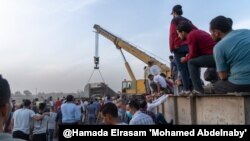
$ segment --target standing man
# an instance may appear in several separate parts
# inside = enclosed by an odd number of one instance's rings
[[[128,105],[129,105],[129,112],[133,115],[131,121],[130,119],[129,125],[155,125],[154,121],[153,120],[149,115],[145,114],[140,111],[140,104],[138,100],[131,100]]]
[[[184,63],[188,62],[188,66],[192,83],[194,88],[193,93],[198,94],[202,94],[204,93],[204,89],[203,89],[201,80],[200,75],[200,71],[201,67],[210,67],[215,68],[215,62],[213,56],[213,48],[215,44],[216,44],[208,33],[204,31],[192,28],[192,24],[189,22],[181,22],[177,27],[177,32],[180,39],[187,41],[187,42],[189,48],[189,52],[186,57],[182,57],[181,59],[181,63]]]
[[[214,52],[217,71],[221,80],[215,83],[215,93],[225,94],[229,92],[250,92],[250,30],[245,29],[235,30],[232,29],[232,20],[223,16],[218,16],[213,19],[210,23],[210,30],[212,38],[216,41],[219,41],[214,48]]]
[[[30,110],[31,102],[31,101],[26,99],[23,103],[23,108],[21,108],[15,111],[13,115],[12,122],[13,127],[12,132],[13,130],[13,136],[14,138],[18,138],[23,139],[28,141],[30,140],[31,128],[31,121],[33,120],[40,121],[49,113],[44,113],[40,115],[37,115],[33,112],[35,111]]]
[[[182,57],[184,57],[189,52],[188,47],[186,42],[181,40],[178,36],[176,29],[179,23],[183,21],[187,21],[191,22],[191,21],[181,15],[183,14],[182,7],[181,5],[175,5],[172,10],[173,19],[172,19],[170,27],[169,43],[170,49],[171,52],[174,53],[178,70],[180,71],[183,85],[184,93],[188,94],[191,90],[191,81],[189,77],[189,73],[187,63],[180,63],[181,56]],[[192,27],[193,28],[197,29],[193,24]]]
[[[39,121],[34,121],[33,130],[33,136],[32,140],[35,141],[46,141],[47,139],[46,140],[47,134],[46,135],[47,131],[47,128],[49,117],[48,115],[44,116],[43,119],[42,119]],[[38,108],[39,110],[39,112],[35,115],[43,115],[45,113],[46,107],[46,103],[40,103]]]
[[[80,110],[74,102],[74,97],[72,95],[68,95],[66,99],[66,101],[63,105],[62,103],[61,109],[62,115],[62,124],[73,125],[77,125],[80,120],[81,116],[81,112]]]
[[[104,104],[104,105],[101,111],[102,112],[103,122],[106,125],[128,125],[122,121],[119,120],[118,113],[118,109],[114,103],[108,103]]]

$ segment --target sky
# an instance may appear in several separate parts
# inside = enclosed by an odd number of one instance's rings
[[[90,80],[90,77],[94,69],[95,41],[94,24],[97,24],[155,57],[163,63],[169,65],[168,56],[170,55],[168,43],[170,22],[172,18],[171,11],[173,6],[177,4],[181,4],[184,12],[183,16],[189,19],[200,29],[208,31],[211,19],[219,15],[223,15],[232,18],[234,22],[233,29],[249,28],[250,22],[250,0],[242,0],[238,1],[234,0],[171,0],[0,0],[0,74],[9,81],[12,92],[19,91],[29,90],[35,94],[36,89],[39,92],[75,92],[83,89],[87,83],[103,82],[97,70],[96,70]],[[121,90],[121,82],[125,79],[129,80],[129,76],[125,68],[124,62],[120,53],[115,47],[113,43],[100,35],[99,40],[100,71],[106,84],[116,91]],[[143,79],[143,67],[146,65],[135,57],[124,51],[126,57],[137,79]]]

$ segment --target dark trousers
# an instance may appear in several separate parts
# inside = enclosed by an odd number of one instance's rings
[[[43,134],[34,134],[32,140],[35,141],[46,141],[47,139],[46,133],[41,133]]]
[[[181,63],[180,61],[182,57],[185,57],[188,52],[188,46],[186,45],[184,46],[182,46],[176,49],[175,50],[174,52],[175,60],[177,67],[178,71],[180,72],[183,86],[183,89],[186,91],[191,90],[192,86],[192,83],[190,77],[187,63]]]
[[[214,55],[204,55],[202,56],[198,56],[200,57],[190,59],[188,62],[188,66],[190,74],[190,78],[191,78],[194,90],[198,91],[202,93],[204,93],[204,89],[203,89],[201,80],[200,76],[201,72],[200,71],[201,67],[206,67],[215,68],[216,66],[213,56]]]
[[[24,132],[20,131],[14,131],[12,135],[13,135],[13,138],[22,139],[28,141],[30,141],[29,134],[25,134]]]
[[[154,93],[155,91],[157,94],[158,90],[157,85],[156,83],[151,81],[150,84],[150,86]],[[167,91],[167,88],[164,88],[160,86],[160,90],[163,91],[165,92],[163,93],[169,93],[171,92]]]
[[[53,134],[54,136],[54,129],[48,129],[48,141],[53,141],[53,136],[54,138]]]
[[[230,93],[237,92],[250,92],[250,84],[246,85],[237,85],[230,82],[226,80],[227,81],[223,80],[220,80],[216,82],[214,86],[215,92],[217,94],[226,94],[232,92]]]

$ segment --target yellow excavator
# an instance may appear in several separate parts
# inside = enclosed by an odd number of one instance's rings
[[[161,63],[161,62],[142,51],[137,48],[129,43],[116,36],[108,31],[104,29],[100,26],[98,25],[94,25],[94,29],[95,29],[97,33],[101,34],[103,36],[108,39],[115,44],[116,48],[119,49],[124,59],[126,68],[130,76],[131,80],[124,80],[122,83],[122,92],[128,94],[134,94],[132,95],[139,94],[143,94],[147,93],[149,89],[147,86],[148,82],[147,84],[145,77],[144,79],[137,80],[134,75],[130,67],[128,62],[127,62],[122,50],[124,50],[131,54],[143,62],[147,64],[149,60],[150,61],[153,61],[155,65],[157,65],[161,68],[162,72],[163,73],[168,77],[170,77],[170,68],[165,64]]]

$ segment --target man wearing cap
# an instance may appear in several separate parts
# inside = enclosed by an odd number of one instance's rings
[[[179,23],[183,21],[189,21],[190,23],[192,22],[188,19],[182,16],[183,13],[181,5],[175,5],[172,10],[173,19],[172,19],[170,27],[169,43],[170,49],[171,52],[174,53],[175,59],[177,66],[177,67],[181,74],[183,85],[184,92],[186,93],[190,92],[192,83],[189,77],[189,73],[187,63],[181,63],[180,60],[181,58],[186,56],[186,53],[187,55],[189,51],[188,46],[186,42],[181,40],[178,36],[176,29]],[[192,28],[197,29],[193,24],[192,23]]]

